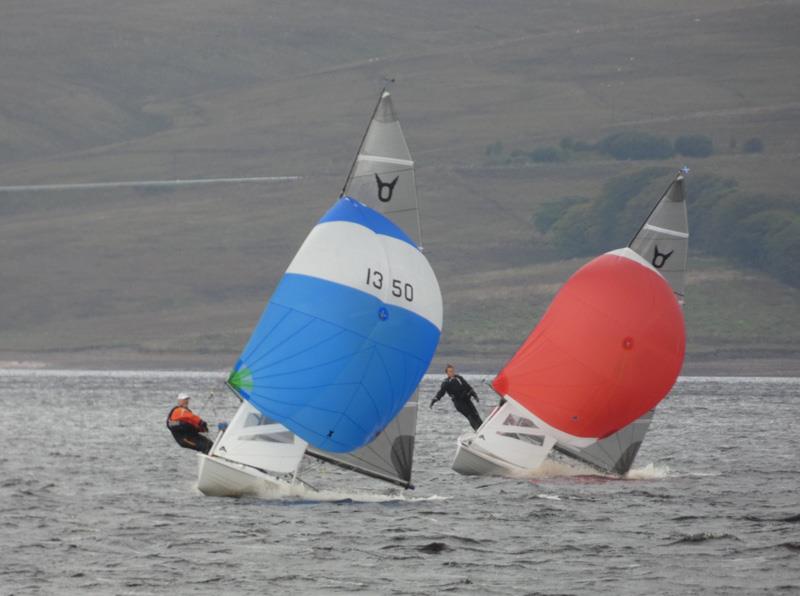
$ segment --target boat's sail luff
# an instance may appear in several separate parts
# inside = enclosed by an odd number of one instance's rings
[[[587,464],[604,473],[623,475],[629,471],[632,465],[651,423],[655,410],[651,410],[637,420],[613,434],[587,447],[582,448],[556,443],[555,449],[565,455]]]
[[[687,264],[689,229],[683,182],[684,178],[679,174],[670,185],[628,246],[650,263],[666,278],[682,305],[685,291],[685,280]]]
[[[418,391],[388,426],[369,444],[355,451],[348,453],[334,453],[312,448],[307,449],[308,454],[345,468],[408,488],[411,487],[411,479],[418,409]]]
[[[393,105],[390,94],[383,90],[343,190],[343,194],[356,199],[389,217],[420,246],[422,242],[419,205],[414,172],[414,164]]]
[[[343,198],[329,211],[311,233],[284,275],[232,374],[230,384],[261,411],[288,427],[317,448],[339,452],[352,451],[373,440],[402,408],[425,373],[437,345],[441,327],[441,293],[430,265],[406,234],[389,220],[355,200]]]

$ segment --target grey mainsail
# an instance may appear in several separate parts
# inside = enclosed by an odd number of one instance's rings
[[[358,200],[390,218],[410,236],[419,246],[422,242],[418,198],[416,187],[413,162],[389,93],[383,89],[343,189],[342,194]]]
[[[667,279],[681,306],[684,302],[688,251],[689,228],[684,189],[684,176],[679,173],[670,184],[628,246],[654,266]],[[560,452],[590,465],[603,472],[623,475],[629,471],[650,426],[654,414],[652,410],[637,420],[613,434],[585,448],[577,448],[556,444],[555,449]]]
[[[644,223],[628,246],[653,265],[668,281],[681,304],[684,299],[689,237],[688,220],[683,184],[684,179],[682,174],[678,174],[669,186]]]
[[[576,448],[556,443],[555,449],[564,454],[587,464],[603,472],[623,475],[629,471],[632,465],[651,423],[655,410],[651,410],[641,417],[617,432],[585,448]]]
[[[309,447],[306,453],[317,458],[351,470],[408,488],[412,488],[411,479],[418,409],[418,393],[415,393],[398,415],[390,423],[372,442],[353,452],[345,453],[336,453],[324,451]]]

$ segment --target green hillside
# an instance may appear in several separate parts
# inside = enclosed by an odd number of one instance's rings
[[[474,1],[435,3],[265,3],[241,0],[228,4],[168,0],[157,4],[68,0],[10,4],[0,21],[0,183],[8,185],[235,176],[302,175],[300,182],[214,185],[183,188],[0,193],[0,361],[27,360],[79,366],[195,366],[225,368],[232,363],[269,294],[308,230],[336,197],[385,75],[398,79],[392,91],[417,168],[426,251],[440,279],[445,298],[445,331],[436,366],[446,359],[484,370],[501,364],[525,336],[565,278],[587,260],[588,252],[565,260],[550,234],[537,227],[537,213],[565,197],[599,198],[607,181],[651,167],[692,167],[686,188],[705,176],[735,179],[739,193],[798,199],[798,156],[800,9],[792,4],[736,0],[575,3],[514,1],[495,6]],[[686,308],[689,336],[688,372],[800,373],[800,294],[765,262],[749,261],[709,249],[695,232]],[[488,159],[486,147],[502,145],[502,154],[560,146],[564,138],[590,143],[632,131],[670,138],[697,134],[713,141],[710,156],[627,161],[597,151],[558,161]],[[763,141],[761,151],[746,152],[742,145],[753,137]],[[620,227],[639,221],[631,211]]]

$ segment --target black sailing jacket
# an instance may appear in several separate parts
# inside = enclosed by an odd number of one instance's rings
[[[468,400],[472,396],[478,397],[474,390],[464,378],[457,374],[450,378],[448,378],[443,381],[439,390],[433,399],[437,402],[446,393],[454,400]]]

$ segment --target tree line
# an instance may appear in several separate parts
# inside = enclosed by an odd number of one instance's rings
[[[742,265],[757,268],[794,287],[800,287],[800,200],[796,197],[742,192],[735,179],[706,174],[691,174],[686,185],[690,233],[690,250],[730,259]],[[671,180],[675,170],[653,166],[631,174],[610,179],[597,197],[564,197],[544,203],[534,214],[533,223],[563,258],[598,254],[627,244]]]
[[[505,154],[502,142],[498,141],[486,146],[485,155],[491,163],[509,165],[527,161],[540,163],[559,162],[588,158],[593,154],[609,156],[618,160],[656,160],[667,159],[678,155],[694,158],[703,158],[711,156],[716,151],[711,137],[700,134],[687,134],[676,137],[674,141],[666,136],[639,131],[630,131],[611,134],[593,144],[568,137],[563,138],[558,146],[549,146],[539,147],[529,151],[517,148]],[[764,149],[764,143],[759,137],[752,137],[743,143],[741,151],[745,153],[761,153]],[[738,146],[735,140],[731,139],[729,151],[736,151]]]

